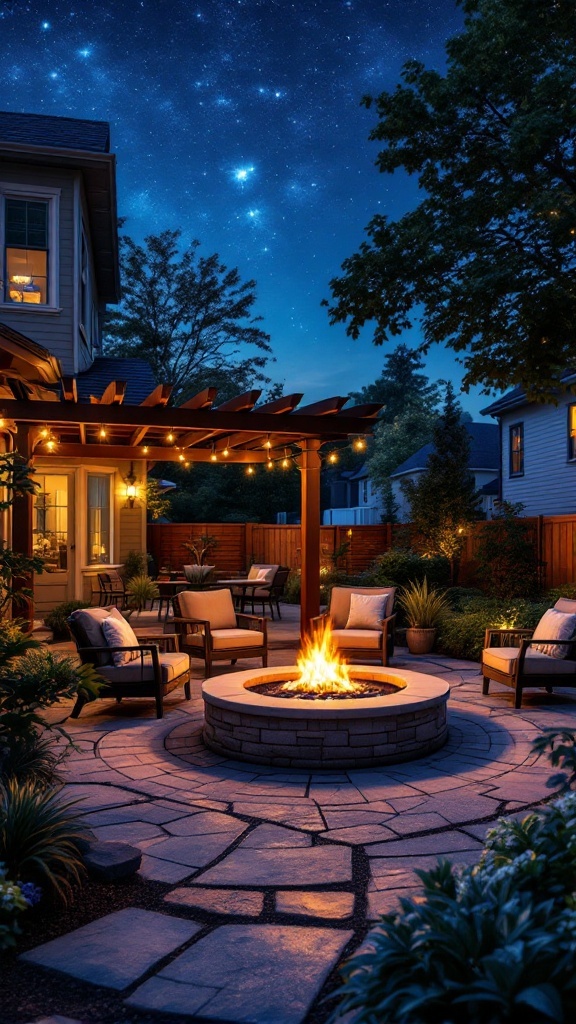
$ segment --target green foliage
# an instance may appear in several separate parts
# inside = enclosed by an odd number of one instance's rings
[[[286,470],[275,464],[272,470],[258,465],[253,476],[248,477],[243,465],[230,465],[222,463],[196,464],[191,469],[187,470],[174,463],[156,466],[155,472],[162,473],[178,484],[177,489],[170,492],[169,500],[170,504],[169,517],[172,521],[180,523],[230,522],[276,522],[276,513],[281,510],[296,512],[300,507],[300,475],[295,465]]]
[[[391,422],[384,421],[377,424],[374,434],[374,439],[367,462],[368,471],[373,484],[381,493],[384,507],[383,518],[386,522],[397,522],[397,508],[389,475],[405,461],[422,447],[431,441],[437,414],[434,410],[414,404],[410,405]]]
[[[351,392],[349,397],[357,404],[381,403],[383,407],[379,417],[381,421],[391,424],[397,418],[403,415],[409,406],[433,411],[439,403],[440,397],[438,383],[431,383],[425,374],[417,372],[424,368],[425,364],[421,354],[400,342],[393,351],[384,357],[384,367],[380,376],[371,384],[362,388],[360,392]]]
[[[0,952],[13,947],[16,943],[16,939],[20,932],[18,917],[29,905],[17,883],[10,881],[2,864],[0,862]]]
[[[546,591],[545,597],[553,605],[559,598],[564,598],[572,600],[576,600],[576,583],[566,583]]]
[[[520,822],[503,819],[488,833],[485,849],[477,866],[457,869],[444,860],[429,872],[417,871],[424,888],[416,900],[400,899],[401,912],[387,915],[370,935],[364,949],[345,965],[341,999],[332,1021],[350,1015],[356,1024],[517,1024],[555,1024],[573,1019],[576,1009],[576,900],[576,793],[570,792]],[[558,763],[568,763],[574,779],[575,734],[564,731],[533,748],[537,753],[552,749],[558,752]]]
[[[160,490],[160,485],[158,480],[154,478],[148,477],[147,481],[146,498],[146,504],[148,517],[154,521],[169,515],[171,510],[171,499],[165,493]]]
[[[448,585],[450,577],[450,565],[448,560],[442,555],[427,557],[410,550],[402,548],[393,548],[376,558],[369,570],[363,574],[363,586],[394,586],[403,587],[408,586],[411,581],[423,581],[426,577],[430,584],[444,587]]]
[[[243,382],[248,374],[252,388],[259,382],[269,383],[263,371],[271,350],[268,336],[258,325],[259,317],[253,315],[256,282],[251,280],[242,283],[238,269],[228,269],[215,253],[207,257],[198,255],[199,241],[193,241],[181,251],[181,231],[166,230],[157,235],[148,235],[140,246],[127,236],[121,240],[121,267],[123,282],[123,301],[118,310],[109,316],[106,327],[106,352],[111,355],[143,357],[150,363],[157,381],[172,384],[174,399],[180,400],[214,383],[213,378],[217,373],[236,395],[236,375]],[[246,346],[251,346],[261,353],[239,358]]]
[[[329,605],[331,592],[334,586],[358,586],[365,585],[362,581],[360,576],[347,575],[345,571],[336,568],[330,569],[322,567],[320,573],[320,603]],[[289,604],[299,604],[301,599],[301,569],[291,571],[287,581],[282,600]]]
[[[148,555],[144,552],[134,549],[130,549],[126,554],[122,571],[123,578],[127,581],[131,580],[135,577],[140,576],[144,576],[148,574]]]
[[[212,556],[213,551],[218,547],[218,541],[215,536],[207,534],[202,534],[197,538],[191,536],[189,541],[183,542],[182,547],[184,547],[192,561],[192,564],[198,565],[202,565],[206,564],[207,558]]]
[[[535,628],[549,604],[518,600],[512,603],[492,598],[474,597],[457,599],[453,612],[440,623],[436,640],[436,649],[453,657],[479,662],[484,645],[485,631],[488,627],[508,628]]]
[[[367,226],[368,239],[343,265],[343,276],[332,281],[331,322],[348,322],[347,333],[357,338],[366,322],[375,321],[374,344],[386,342],[420,320],[426,347],[441,342],[460,354],[465,367],[464,388],[479,384],[486,392],[521,384],[533,398],[552,398],[562,370],[573,365],[576,334],[576,296],[573,286],[575,264],[573,216],[576,187],[575,158],[576,107],[572,102],[576,81],[573,42],[576,35],[576,6],[568,0],[464,0],[465,29],[447,42],[446,72],[430,70],[413,59],[404,65],[401,84],[365,104],[375,104],[378,120],[369,137],[383,144],[376,162],[380,171],[389,175],[402,168],[418,181],[420,203],[393,223],[379,214]]]
[[[126,585],[126,593],[129,599],[129,605],[139,611],[145,609],[148,603],[159,596],[159,590],[155,582],[146,574],[137,575],[129,579]]]
[[[453,570],[451,582],[455,582],[455,563],[462,551],[467,528],[477,519],[479,496],[476,490],[474,478],[469,469],[470,443],[468,432],[463,428],[461,420],[461,408],[455,397],[452,385],[448,382],[443,410],[435,425],[432,439],[433,449],[428,459],[427,467],[417,481],[406,481],[402,486],[410,505],[410,519],[414,530],[421,540],[426,553],[443,555],[452,561]]]
[[[86,608],[90,606],[87,602],[73,600],[60,603],[45,615],[44,620],[44,624],[52,631],[53,637],[53,641],[57,642],[69,639],[70,635],[67,624],[67,620],[73,611],[79,609]]]
[[[408,587],[404,588],[398,598],[398,603],[403,610],[405,618],[409,627],[427,629],[436,627],[449,610],[449,604],[446,594],[434,588],[429,588],[426,576],[422,582],[416,581],[410,583]]]
[[[0,540],[0,618],[5,615],[11,602],[17,608],[25,607],[32,594],[32,590],[26,583],[33,573],[42,573],[44,568],[44,559],[38,556],[29,557],[8,547]],[[28,462],[17,452],[0,453],[0,493],[6,496],[0,500],[0,512],[12,507],[15,497],[30,494],[35,494],[38,486],[33,479],[33,470]]]
[[[72,892],[73,886],[81,882],[85,874],[80,848],[88,839],[88,831],[78,810],[79,800],[62,800],[59,791],[41,789],[32,781],[20,783],[13,779],[0,786],[0,857],[12,877],[25,878],[50,890],[65,903]]]
[[[550,777],[546,784],[552,788],[559,788],[566,790],[573,788],[576,782],[576,736],[573,730],[549,728],[544,730],[532,743],[532,751],[540,756],[546,755],[552,766],[561,768],[559,772]]]
[[[509,600],[519,597],[532,597],[538,592],[538,571],[535,547],[531,537],[529,524],[520,519],[524,506],[520,503],[515,504],[504,501],[495,503],[494,518],[483,526],[480,532],[476,556],[476,575],[489,593],[497,597]]]

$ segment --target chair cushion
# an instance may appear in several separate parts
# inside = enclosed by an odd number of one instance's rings
[[[264,646],[264,634],[260,631],[235,628],[233,629],[221,629],[211,630],[214,651]],[[186,646],[204,648],[204,633],[191,633],[186,638]]]
[[[206,620],[210,622],[211,629],[236,628],[236,615],[232,596],[229,589],[196,592],[190,591],[184,591],[178,596],[183,618],[187,617]]]
[[[148,652],[142,655],[137,654],[136,659],[121,666],[109,665],[104,667],[99,673],[105,680],[111,683],[134,684],[136,690],[138,682],[154,682],[152,657]],[[189,655],[182,652],[169,652],[159,654],[162,684],[169,683],[183,674],[189,671],[190,663]]]
[[[138,646],[138,639],[129,623],[119,614],[109,614],[102,622],[102,629],[108,646],[112,647],[119,646]],[[122,666],[139,657],[138,651],[112,651],[112,661],[115,666]]]
[[[278,563],[274,565],[270,564],[252,564],[248,573],[248,579],[260,579],[265,580],[270,583],[273,579],[279,567]],[[265,573],[265,575],[260,575],[260,573]]]
[[[345,629],[381,630],[381,625],[388,599],[388,595],[370,595],[353,592],[350,596],[350,610]]]
[[[337,648],[342,649],[369,649],[380,650],[382,642],[382,632],[378,631],[363,629],[350,629],[346,628],[332,630],[332,638]]]
[[[334,587],[331,594],[330,609],[330,616],[333,629],[344,629],[349,618],[351,593],[359,593],[365,595],[387,595],[388,598],[383,618],[392,614],[396,587],[386,588]]]
[[[576,629],[576,614],[569,614],[553,608],[547,610],[540,620],[533,634],[533,639],[568,639],[572,637]],[[569,654],[571,649],[566,645],[558,644],[537,644],[533,649],[555,658],[564,658]]]
[[[559,659],[529,648],[524,663],[524,675],[576,675],[576,662],[566,659]],[[495,648],[485,648],[482,655],[482,668],[493,668],[505,674],[513,675],[514,663],[517,660],[520,648],[507,647]]]
[[[96,607],[88,609],[80,609],[72,612],[70,618],[73,619],[78,631],[78,646],[83,647],[104,647],[108,646],[102,627],[102,622],[110,616],[111,608]],[[111,655],[103,651],[94,655],[94,663],[97,668],[111,663]]]
[[[554,605],[554,609],[562,612],[572,614],[576,614],[576,600],[573,600],[565,598],[559,598]]]

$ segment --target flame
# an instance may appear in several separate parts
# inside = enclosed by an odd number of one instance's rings
[[[333,641],[330,627],[328,623],[322,628],[315,631],[311,637],[305,638],[297,660],[297,668],[300,673],[299,679],[285,683],[283,689],[301,692],[318,693],[355,692],[356,688],[354,683],[350,678],[347,664],[339,655]]]

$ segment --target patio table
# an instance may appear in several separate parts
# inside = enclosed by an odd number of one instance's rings
[[[243,591],[240,596],[240,610],[243,614],[246,601],[251,595],[252,601],[252,612],[254,609],[254,594],[255,590],[265,585],[264,580],[250,579],[246,577],[231,579],[222,579],[218,581],[218,586],[227,587],[232,590],[235,586]]]

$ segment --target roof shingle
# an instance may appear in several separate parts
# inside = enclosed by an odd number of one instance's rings
[[[110,128],[108,122],[36,114],[12,112],[0,112],[0,140],[26,145],[103,153],[108,153],[110,149]]]
[[[474,470],[484,469],[498,471],[499,463],[499,430],[497,424],[487,423],[465,423],[464,425],[470,437],[470,452],[469,469]],[[433,444],[429,443],[421,448],[413,455],[396,468],[390,476],[395,477],[411,471],[425,470],[429,457],[433,450]]]
[[[78,401],[83,402],[88,402],[91,394],[99,398],[112,381],[123,381],[128,382],[123,404],[130,405],[139,405],[153,391],[157,384],[151,366],[146,360],[136,357],[125,358],[115,357],[97,357],[91,367],[77,376]]]

